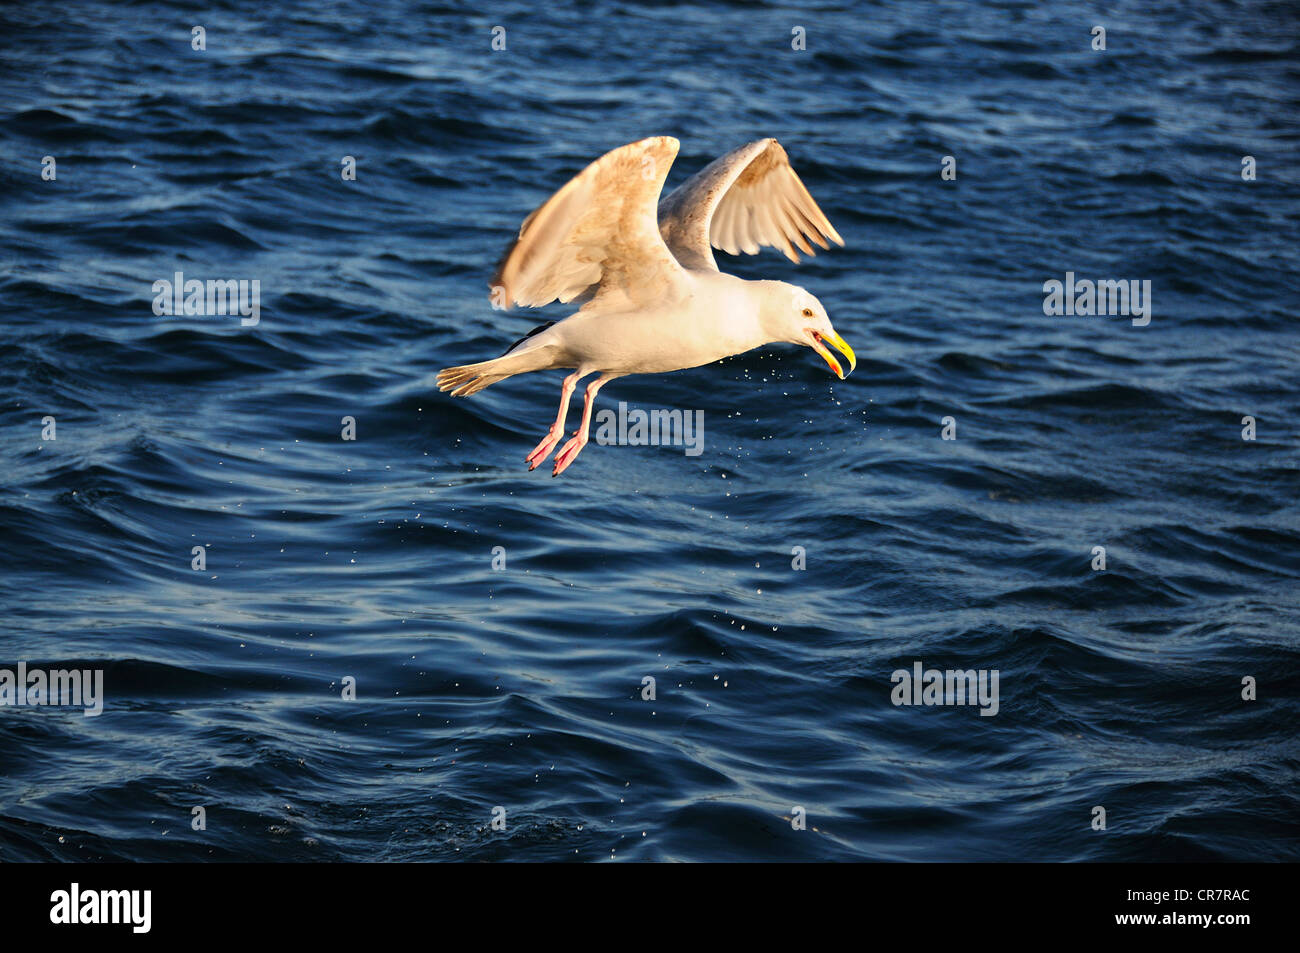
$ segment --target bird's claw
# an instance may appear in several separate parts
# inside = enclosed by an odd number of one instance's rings
[[[576,457],[585,443],[581,435],[576,435],[568,441],[555,457],[553,473],[553,477],[560,475],[572,462]]]
[[[552,430],[525,459],[529,465],[529,473],[541,465],[554,447],[562,434],[556,434],[553,427]]]

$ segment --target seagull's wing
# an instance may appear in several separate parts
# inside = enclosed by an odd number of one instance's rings
[[[507,251],[492,282],[492,302],[497,306],[541,306],[551,302],[621,295],[633,303],[655,300],[671,292],[685,277],[685,272],[664,243],[658,229],[656,207],[666,175],[680,147],[677,138],[656,136],[616,148],[589,165],[524,220],[517,239]]]
[[[808,239],[827,249],[826,239],[845,244],[792,168],[786,151],[773,137],[746,144],[715,160],[660,201],[658,213],[660,231],[673,254],[687,268],[718,270],[710,246],[735,254],[757,254],[760,245],[779,248],[792,262],[799,262],[796,245],[809,255],[815,254]]]

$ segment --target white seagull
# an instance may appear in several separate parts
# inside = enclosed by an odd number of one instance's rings
[[[813,256],[809,238],[827,250],[826,238],[844,244],[792,168],[785,150],[773,137],[752,142],[721,156],[660,201],[662,186],[680,145],[677,139],[663,135],[624,145],[594,161],[526,218],[492,281],[491,299],[494,307],[539,307],[554,301],[583,303],[580,309],[565,319],[536,328],[495,360],[444,369],[436,375],[440,390],[465,397],[509,376],[554,368],[575,369],[564,381],[558,415],[546,436],[526,458],[530,471],[542,463],[563,435],[571,396],[581,378],[598,374],[587,386],[581,426],[554,458],[554,477],[564,471],[587,443],[594,399],[599,389],[613,378],[640,373],[661,373],[703,365],[771,343],[793,343],[813,348],[841,380],[847,375],[824,341],[847,356],[850,371],[857,365],[852,348],[837,334],[818,299],[798,286],[778,281],[749,281],[719,271],[710,247],[756,255],[760,246],[776,247],[797,264],[796,246]]]

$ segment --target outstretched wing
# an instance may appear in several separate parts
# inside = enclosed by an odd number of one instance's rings
[[[809,239],[827,250],[826,238],[840,245],[845,244],[792,168],[786,151],[773,137],[744,145],[715,160],[660,201],[658,213],[660,232],[673,254],[687,268],[718,270],[710,246],[734,254],[757,254],[760,245],[779,248],[793,263],[800,261],[795,245],[809,255],[814,255]]]
[[[517,239],[508,250],[492,282],[492,302],[497,306],[541,306],[556,300],[566,303],[576,299],[622,295],[633,303],[655,300],[672,290],[670,286],[684,278],[684,270],[665,245],[658,228],[656,207],[666,175],[680,147],[677,138],[656,136],[616,148],[589,165],[524,220]]]

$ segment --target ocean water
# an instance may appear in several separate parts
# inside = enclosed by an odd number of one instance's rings
[[[1298,386],[1300,63],[1294,3],[581,4],[205,3],[87,1],[0,9],[0,441],[0,667],[102,669],[104,709],[0,707],[0,860],[1294,860],[1300,857],[1300,390]],[[496,356],[533,326],[570,310],[493,311],[485,286],[522,218],[585,164],[612,147],[653,134],[682,140],[669,187],[739,143],[775,135],[847,244],[795,267],[776,252],[719,259],[724,271],[796,282],[818,295],[860,362],[842,383],[809,350],[777,345],[695,370],[614,381],[597,407],[703,412],[702,453],[675,446],[589,446],[558,480],[523,463],[554,417],[562,371],[517,377],[463,401],[436,392],[437,369]],[[966,706],[894,705],[892,673],[917,665],[998,673],[997,714]],[[180,271],[188,278],[259,281],[260,317],[155,315],[153,284]],[[1078,278],[1150,281],[1150,318],[1044,314],[1044,282]]]

